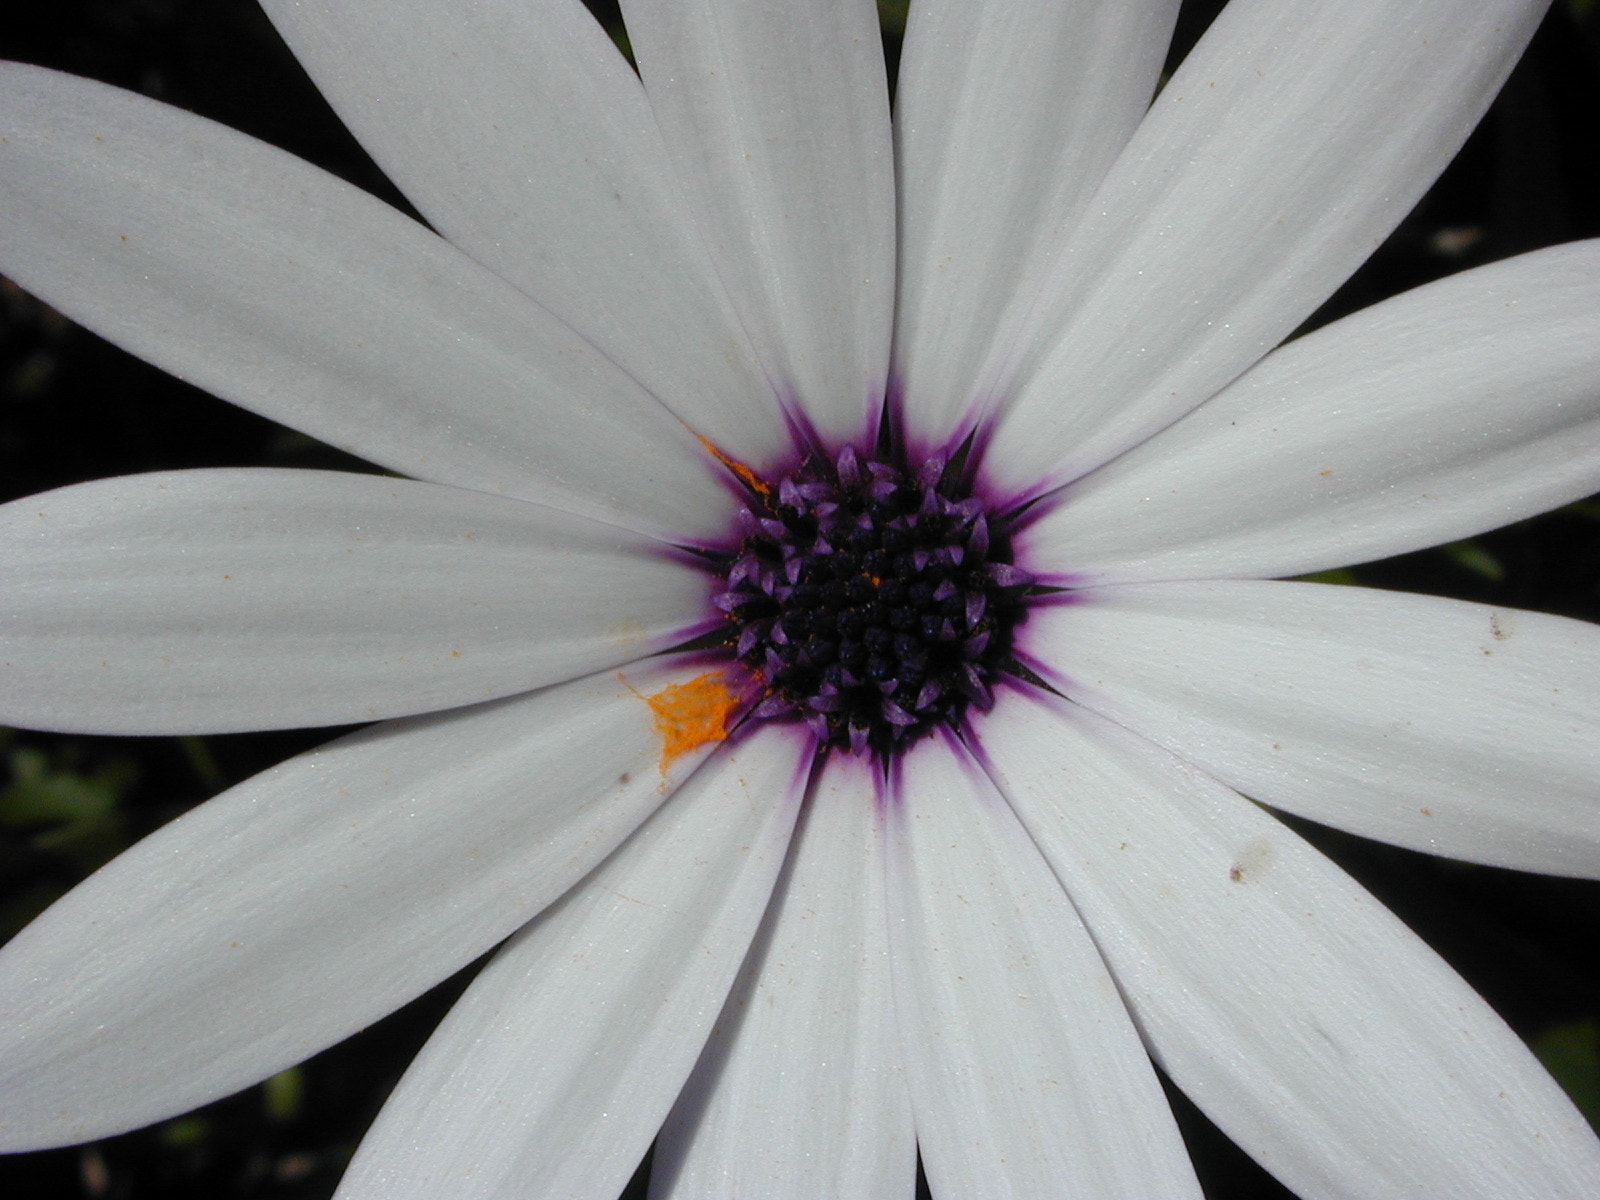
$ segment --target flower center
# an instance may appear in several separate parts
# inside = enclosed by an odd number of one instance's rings
[[[802,718],[827,746],[887,757],[939,726],[959,727],[969,707],[989,708],[995,673],[1014,670],[1011,634],[1024,615],[1023,599],[1034,578],[1011,563],[1005,525],[942,458],[912,468],[894,456],[866,457],[847,445],[832,461],[815,455],[774,487],[756,486],[738,516],[738,546],[732,553],[714,601],[734,625],[734,651],[765,683],[766,694],[751,715],[757,719]]]

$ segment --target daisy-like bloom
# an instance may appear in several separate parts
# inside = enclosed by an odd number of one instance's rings
[[[0,508],[0,717],[44,729],[151,734],[379,722],[240,785],[145,840],[46,912],[0,958],[0,1087],[9,1149],[67,1144],[156,1121],[253,1083],[352,1033],[503,942],[398,1086],[344,1178],[344,1198],[612,1196],[656,1138],[654,1196],[909,1197],[919,1151],[935,1197],[1198,1195],[1151,1059],[1250,1154],[1303,1196],[1594,1197],[1600,1149],[1574,1108],[1479,997],[1381,906],[1256,802],[1403,846],[1528,870],[1593,876],[1600,865],[1600,636],[1572,620],[1422,597],[1271,580],[1459,538],[1600,488],[1600,245],[1555,247],[1420,288],[1275,349],[1404,215],[1479,118],[1543,11],[1529,0],[1235,0],[1153,101],[1173,0],[926,0],[911,9],[892,127],[875,11],[867,0],[624,0],[637,75],[576,0],[266,0],[266,10],[334,106],[433,229],[267,146],[132,94],[23,65],[0,70],[0,268],[54,306],[176,374],[405,476],[206,469],[84,483]]]

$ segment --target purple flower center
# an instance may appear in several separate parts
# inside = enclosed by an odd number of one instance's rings
[[[735,546],[713,600],[732,622],[734,653],[766,683],[754,719],[803,719],[826,746],[887,757],[941,725],[958,728],[970,707],[989,708],[995,674],[1013,670],[1012,637],[1034,577],[1011,564],[1006,526],[943,457],[912,467],[890,455],[866,457],[847,445],[833,460],[814,455],[772,487],[754,487],[738,516]]]

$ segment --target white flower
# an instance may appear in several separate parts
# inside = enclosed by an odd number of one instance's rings
[[[79,485],[0,508],[0,717],[45,728],[132,734],[383,721],[240,785],[149,838],[58,903],[0,957],[0,1075],[9,1148],[64,1144],[155,1121],[256,1081],[363,1027],[508,937],[401,1082],[346,1176],[342,1197],[613,1195],[658,1133],[656,1195],[909,1196],[919,1149],[935,1196],[1197,1196],[1150,1057],[1250,1154],[1304,1196],[1595,1196],[1600,1152],[1581,1118],[1489,1008],[1404,927],[1254,800],[1400,845],[1528,870],[1596,875],[1600,636],[1570,620],[1413,596],[1264,580],[1435,544],[1554,506],[1600,487],[1600,245],[1548,249],[1419,289],[1273,351],[1407,211],[1482,113],[1543,9],[1529,0],[1235,0],[1147,112],[1175,6],[1170,0],[1016,0],[913,8],[891,131],[873,6],[861,0],[634,0],[624,6],[643,85],[575,0],[265,0],[268,12],[340,113],[439,235],[275,149],[130,94],[23,65],[0,68],[0,268],[62,310],[183,378],[416,479],[251,469],[165,473]],[[903,747],[927,698],[892,690],[853,752],[838,690],[780,686],[781,618],[751,608],[766,563],[745,539],[781,494],[834,504],[839,479],[801,458],[806,441],[869,458],[885,410],[910,473],[977,431],[966,470],[997,534],[1039,583],[1007,658],[960,642],[975,704]],[[989,537],[953,492],[920,517],[979,560]],[[1000,569],[953,592],[978,615],[1027,582]]]

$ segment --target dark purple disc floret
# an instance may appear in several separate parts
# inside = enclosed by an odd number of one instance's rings
[[[1011,638],[1033,577],[1010,563],[1005,524],[962,484],[958,472],[939,457],[913,468],[888,456],[869,459],[848,446],[831,460],[815,455],[775,485],[754,489],[738,517],[737,542],[713,601],[733,622],[734,653],[764,680],[765,692],[752,717],[803,719],[827,746],[888,756],[940,725],[958,728],[970,707],[989,708],[995,674],[1014,669]]]

